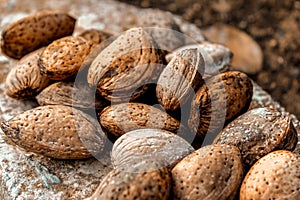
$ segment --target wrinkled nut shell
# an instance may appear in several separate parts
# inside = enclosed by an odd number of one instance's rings
[[[297,154],[287,151],[283,150],[279,150],[268,154],[257,161],[251,168],[244,179],[240,191],[240,200],[246,200],[259,199],[263,200],[276,199],[288,200],[295,199],[299,199],[300,193],[300,158]]]
[[[155,83],[163,67],[162,62],[162,57],[161,53],[157,48],[151,36],[142,28],[133,28],[128,30],[121,35],[101,52],[92,63],[88,72],[88,83],[92,86],[96,86],[99,93],[112,102],[127,102],[136,98],[145,92],[144,84]]]
[[[253,90],[253,86],[251,81],[246,74],[239,72],[227,72],[214,76],[206,81],[199,89],[193,99],[191,107],[190,116],[188,122],[189,128],[200,137],[204,137],[208,133],[218,133],[223,128],[224,124],[229,122],[235,118],[242,113],[246,112],[251,102],[252,98]]]
[[[72,159],[87,158],[102,151],[104,147],[105,135],[102,131],[97,121],[88,115],[71,107],[59,105],[53,105],[51,106],[42,106],[26,111],[23,113],[16,116],[7,122],[2,122],[1,127],[5,135],[13,142],[26,150],[47,156],[60,159]]]
[[[90,109],[94,109],[101,110],[109,104],[105,99],[95,95],[95,91],[92,90],[86,83],[82,82],[58,82],[50,85],[40,92],[36,97],[37,102],[41,105],[60,105],[73,106],[77,108]]]
[[[53,41],[59,38],[70,35],[72,34],[74,29],[76,20],[72,17],[65,13],[51,12],[42,12],[32,15],[30,15],[15,22],[5,27],[2,31],[1,48],[3,53],[12,58],[19,59],[30,52],[35,50],[41,47],[49,44]]]
[[[178,136],[167,131],[156,129],[138,129],[140,130],[131,131],[118,138],[114,144],[111,155],[112,165],[116,167],[123,166],[131,166],[138,165],[143,161],[148,160],[152,162],[156,162],[161,167],[172,167],[180,160],[188,154],[194,151],[193,147],[186,141],[182,138]]]
[[[243,172],[243,168],[239,154],[239,151],[236,147],[228,145],[209,145],[199,149],[182,159],[172,170],[173,189],[174,199],[190,200],[207,199],[215,199],[222,200],[233,199],[238,191],[241,180],[242,182]]]
[[[155,128],[160,129],[167,130],[171,132],[176,133],[180,127],[180,122],[166,113],[159,109],[149,105],[140,103],[122,103],[106,107],[100,114],[99,112],[100,123],[108,132],[116,136],[120,136],[127,132],[138,129],[145,128]]]
[[[68,36],[63,38],[56,40],[46,47],[46,48],[40,57],[39,62],[39,66],[42,72],[43,73],[53,80],[64,80],[73,76],[77,74],[77,72],[82,70],[81,66],[85,58],[90,52],[92,43],[88,41],[81,37]]]
[[[44,48],[41,48],[27,55],[18,61],[17,65],[13,68],[11,70],[8,74],[6,78],[5,87],[6,94],[11,97],[18,99],[24,99],[33,98],[37,94],[44,88],[49,84],[49,78],[42,74],[38,66],[38,60],[40,55]]]
[[[107,199],[116,200],[132,200],[136,199],[143,200],[166,200],[169,198],[171,187],[171,177],[170,173],[167,168],[160,168],[155,170],[138,172],[131,171],[129,172],[125,170],[113,169],[102,181],[97,189],[94,193],[88,200],[103,200]]]
[[[184,49],[176,54],[168,64],[161,74],[157,82],[156,94],[159,102],[166,110],[175,110],[181,107],[179,105],[184,105],[197,88],[199,87],[202,82],[202,76],[205,67],[203,57],[201,53],[198,49]]]
[[[249,111],[239,117],[227,125],[219,134],[214,141],[215,144],[228,144],[237,146],[241,152],[243,163],[248,167],[252,165],[260,158],[274,150],[284,149],[292,151],[295,147],[297,143],[297,132],[291,121],[290,117],[286,116],[275,110],[268,108],[258,108]]]

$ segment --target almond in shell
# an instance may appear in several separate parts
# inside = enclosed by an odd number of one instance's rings
[[[37,102],[41,105],[60,105],[73,106],[77,108],[88,109],[94,109],[101,110],[109,104],[107,100],[102,97],[98,95],[95,95],[95,91],[90,88],[85,82],[56,82],[47,87],[39,93],[36,97]]]
[[[194,92],[202,83],[202,76],[205,67],[203,57],[200,51],[196,49],[185,49],[177,53],[168,64],[162,72],[157,82],[156,95],[160,104],[167,110],[174,110],[179,109],[180,105],[184,105]]]
[[[292,151],[296,146],[297,142],[297,132],[290,118],[277,111],[270,108],[258,108],[249,111],[242,115],[237,118],[227,125],[218,135],[215,139],[213,143],[220,144],[228,144],[237,146],[241,152],[243,163],[248,167],[252,165],[260,158],[275,150],[284,149]]]
[[[56,40],[46,47],[46,48],[41,55],[38,63],[42,73],[46,74],[50,79],[55,80],[64,80],[72,77],[82,70],[81,66],[85,58],[90,52],[92,45],[91,41],[88,41],[81,37],[68,36],[63,38]]]
[[[12,68],[6,78],[5,87],[6,94],[11,97],[18,99],[26,99],[33,98],[37,94],[50,83],[49,79],[46,75],[42,74],[38,66],[38,60],[40,55],[44,48],[41,48],[27,55],[20,60],[18,62],[14,68]]]
[[[163,111],[155,107],[146,104],[140,103],[120,103],[122,104],[117,104],[106,107],[100,114],[99,112],[100,123],[108,132],[116,136],[120,136],[127,132],[138,129],[147,128],[153,128],[165,130],[175,133],[181,128],[182,128],[180,122]]]
[[[171,187],[171,175],[168,169],[164,167],[157,168],[153,168],[153,162],[144,165],[137,168],[130,166],[127,168],[120,168],[114,169],[109,173],[104,178],[92,196],[85,200],[102,200],[106,199],[115,200],[133,200],[137,199],[142,200],[168,200],[170,195]]]
[[[174,199],[182,200],[201,199],[213,200],[214,199],[222,200],[233,199],[238,193],[239,186],[242,180],[243,174],[243,166],[239,154],[238,148],[228,145],[208,145],[197,150],[184,158],[172,169],[173,191]]]
[[[74,29],[76,20],[72,17],[66,13],[58,12],[40,12],[36,14],[30,15],[15,22],[5,27],[2,31],[1,48],[3,53],[12,58],[19,59],[25,55],[41,47],[49,44],[53,41],[59,38],[67,36],[72,34]]]
[[[179,161],[183,158],[190,153],[194,151],[193,147],[184,139],[170,132],[158,129],[140,129],[128,132],[117,139],[113,146],[111,154],[112,165],[115,167],[126,166],[136,166],[140,165],[144,161],[155,162],[158,166],[163,167],[167,167],[171,168]]]
[[[296,154],[289,151],[283,150],[279,150],[268,154],[257,161],[251,168],[244,179],[240,191],[240,200],[246,200],[259,199],[261,200],[278,199],[284,200],[299,199],[300,193],[300,157]]]
[[[106,141],[105,135],[102,131],[98,122],[88,115],[71,107],[60,105],[50,105],[48,106],[42,106],[34,108],[18,115],[6,122],[1,122],[1,127],[4,133],[12,142],[28,151],[59,159],[74,159],[87,158],[102,151],[104,147],[105,139]]]
[[[163,61],[161,52],[158,49],[152,37],[142,28],[132,28],[123,33],[114,41],[102,51],[100,53],[92,63],[89,69],[88,76],[88,83],[92,86],[97,87],[97,91],[104,97],[113,102],[128,102],[128,101],[136,98],[145,92],[145,88],[144,85],[155,82],[163,68]]]
[[[199,89],[196,94],[192,101],[190,116],[188,122],[189,128],[201,138],[205,137],[206,133],[213,135],[218,134],[224,126],[224,124],[228,123],[239,115],[247,111],[248,108],[252,99],[253,89],[252,83],[246,74],[239,72],[226,72],[214,76],[206,81]]]

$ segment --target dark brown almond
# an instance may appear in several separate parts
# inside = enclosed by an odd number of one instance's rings
[[[228,144],[237,146],[241,152],[243,163],[248,167],[254,164],[258,159],[271,152],[280,149],[293,150],[297,143],[297,133],[291,121],[290,117],[286,116],[275,110],[268,108],[258,108],[249,111],[239,117],[227,125],[219,134],[215,139],[213,143],[220,144]]]
[[[102,51],[99,54],[90,66],[88,74],[88,83],[92,86],[96,86],[99,93],[112,102],[127,102],[136,98],[145,92],[146,87],[143,85],[155,82],[163,68],[162,54],[157,48],[151,36],[142,28],[133,28],[128,30],[121,35],[113,42]]]
[[[284,200],[299,199],[300,193],[300,157],[296,154],[289,151],[282,150],[278,150],[268,154],[257,161],[251,168],[244,179],[240,191],[240,200],[249,200],[258,199],[262,200],[277,199]]]
[[[170,195],[171,187],[171,176],[169,170],[166,168],[160,168],[149,170],[149,168],[153,163],[148,163],[147,165],[141,166],[144,168],[135,168],[131,167],[124,169],[113,169],[102,181],[99,186],[94,193],[89,199],[92,200],[102,200],[106,199],[113,200],[163,200],[168,200]]]
[[[99,112],[100,123],[108,132],[116,136],[120,136],[127,132],[138,129],[145,128],[155,128],[160,129],[167,130],[174,133],[177,133],[178,129],[181,128],[180,122],[166,113],[159,109],[149,105],[140,103],[122,103],[106,107],[100,114]]]
[[[161,167],[172,167],[185,156],[194,151],[194,149],[187,141],[180,137],[170,132],[162,130],[156,129],[139,129],[132,131],[128,132],[117,139],[113,146],[111,154],[112,165],[115,167],[126,166],[133,166],[137,165],[143,161],[148,160],[156,163]]]
[[[4,133],[12,142],[28,151],[59,159],[74,159],[87,158],[99,153],[103,150],[106,139],[105,135],[102,131],[98,122],[88,115],[71,107],[59,105],[51,105],[49,106],[42,106],[26,111],[23,113],[18,115],[6,122],[1,122],[1,127]]]
[[[205,78],[210,77],[229,70],[231,61],[233,56],[233,54],[229,49],[224,46],[219,44],[215,44],[206,42],[207,43],[196,44],[192,44],[184,46],[181,47],[166,55],[166,62],[170,62],[172,58],[176,55],[176,53],[185,49],[191,49],[195,48],[199,49],[204,59],[205,65],[205,71],[203,77]]]
[[[39,105],[60,105],[73,106],[77,108],[90,109],[94,109],[101,110],[108,105],[108,101],[98,95],[95,95],[95,91],[86,84],[82,82],[58,82],[54,83],[46,88],[35,97]]]
[[[38,66],[38,60],[40,55],[44,48],[41,48],[27,55],[18,61],[17,65],[10,71],[6,78],[5,87],[6,94],[13,98],[20,99],[26,99],[33,98],[37,94],[50,83],[49,78],[45,75],[42,74]]]
[[[168,64],[161,74],[157,82],[156,95],[160,104],[167,110],[175,110],[181,107],[179,105],[184,105],[194,92],[194,90],[198,89],[202,83],[202,75],[204,72],[205,64],[201,52],[196,48],[194,49],[185,49],[177,53]]]
[[[14,58],[19,59],[30,52],[35,50],[41,47],[49,44],[53,41],[59,38],[70,35],[72,34],[74,29],[76,20],[70,16],[66,13],[54,12],[40,12],[36,14],[30,15],[15,22],[7,26],[2,30],[2,34],[1,47],[3,53],[10,57]]]
[[[191,107],[190,116],[188,122],[189,128],[201,138],[205,137],[206,133],[213,135],[218,134],[226,123],[228,123],[239,115],[247,111],[248,108],[252,99],[253,89],[252,83],[245,73],[238,72],[227,72],[214,76],[206,81],[199,89],[193,99]]]
[[[149,33],[150,33],[153,38],[157,44],[158,44],[159,48],[165,52],[170,52],[184,45],[185,41],[185,36],[180,32],[180,28],[176,22],[175,23],[174,17],[170,14],[172,13],[150,10],[144,10],[139,17],[137,21],[138,26],[145,27],[145,30]]]
[[[48,46],[46,48],[40,57],[39,62],[39,66],[42,72],[47,75],[50,79],[55,80],[64,80],[72,77],[82,70],[81,66],[85,58],[91,51],[92,43],[88,41],[81,37],[67,36],[68,37],[61,38],[53,42]]]
[[[233,199],[238,194],[238,190],[243,177],[243,166],[239,154],[238,148],[228,145],[209,145],[199,149],[182,159],[172,170],[173,189],[174,199],[182,199],[186,200],[195,199],[209,199],[213,200],[215,199],[222,200]]]

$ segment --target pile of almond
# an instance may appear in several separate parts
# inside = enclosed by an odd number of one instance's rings
[[[300,157],[292,152],[297,143],[297,133],[289,117],[269,108],[260,108],[249,110],[253,92],[252,82],[245,73],[230,70],[230,63],[233,55],[229,49],[219,44],[207,43],[195,44],[181,34],[179,27],[170,15],[155,15],[146,13],[140,19],[140,27],[132,28],[116,36],[99,30],[87,30],[78,35],[73,34],[76,20],[66,13],[42,12],[21,19],[5,27],[1,36],[1,48],[3,53],[14,59],[20,59],[6,78],[6,94],[12,98],[37,100],[39,106],[20,114],[5,122],[1,122],[1,128],[7,139],[25,150],[58,159],[81,159],[104,154],[105,146],[112,142],[111,156],[112,170],[103,180],[90,199],[185,199],[189,200],[208,199],[298,199],[300,194]],[[214,142],[203,147],[203,142],[209,136]]]

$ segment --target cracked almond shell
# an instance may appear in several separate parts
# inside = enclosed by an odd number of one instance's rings
[[[40,13],[30,15],[15,22],[5,27],[2,31],[1,48],[3,53],[12,58],[19,59],[25,55],[41,47],[49,44],[53,41],[59,38],[67,36],[72,34],[74,29],[76,20],[70,16],[66,13],[58,12],[38,12]]]
[[[87,158],[102,151],[104,147],[105,139],[106,141],[105,135],[102,131],[98,122],[88,115],[71,107],[60,105],[50,105],[48,106],[42,106],[34,108],[18,115],[6,122],[1,122],[1,127],[4,133],[12,142],[26,150],[36,153],[54,158],[63,159],[74,159]]]

